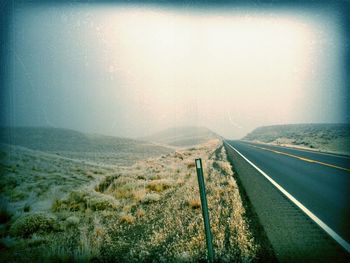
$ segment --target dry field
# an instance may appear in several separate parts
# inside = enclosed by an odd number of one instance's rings
[[[253,262],[258,260],[257,256],[261,248],[252,236],[237,186],[220,140],[213,140],[192,148],[179,150],[160,156],[139,161],[128,167],[124,166],[100,165],[14,146],[2,147],[1,160],[1,262],[72,262],[196,262],[205,260],[206,255],[205,241],[194,158],[202,157],[206,182],[208,201],[216,258],[223,262]]]

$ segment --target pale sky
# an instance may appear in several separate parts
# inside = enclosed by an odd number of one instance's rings
[[[240,138],[257,126],[289,123],[344,122],[344,111],[346,100],[342,57],[344,50],[339,17],[332,10],[274,9],[230,8],[226,9],[182,8],[159,6],[130,6],[77,5],[73,6],[47,6],[28,8],[17,8],[13,18],[11,46],[12,65],[5,96],[7,125],[63,127],[87,132],[129,137],[144,136],[172,126],[205,126],[228,138]]]

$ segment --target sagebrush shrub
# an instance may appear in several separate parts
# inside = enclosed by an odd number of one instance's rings
[[[71,216],[67,218],[66,221],[66,226],[68,227],[72,227],[77,226],[80,222],[80,221],[79,217],[73,216]]]
[[[13,236],[18,236],[26,238],[30,236],[35,233],[47,233],[58,229],[59,227],[58,223],[56,221],[52,216],[42,213],[32,213],[34,214],[30,214],[19,217],[12,225],[10,228],[10,234]]]
[[[152,191],[159,192],[161,192],[173,186],[173,182],[169,180],[164,179],[160,179],[158,180],[154,180],[150,182],[147,184],[147,188]]]
[[[148,195],[147,193],[141,201],[142,203],[146,204],[156,202],[160,200],[160,195],[156,193],[148,193]]]
[[[62,200],[56,200],[53,202],[52,209],[54,211],[66,210],[73,211],[85,211],[86,209],[90,209],[94,211],[101,210],[111,209],[115,209],[118,205],[118,201],[111,196],[106,195],[98,192],[92,191],[88,192],[87,190],[80,190],[71,192],[67,198]]]

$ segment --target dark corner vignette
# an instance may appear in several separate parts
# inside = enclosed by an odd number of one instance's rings
[[[146,137],[133,137],[130,135],[131,140],[128,141],[129,145],[126,147],[125,152],[121,152],[122,145],[121,141],[126,140],[122,138],[114,137],[118,139],[112,139],[111,137],[115,135],[107,137],[100,137],[92,135],[91,138],[77,131],[71,130],[68,124],[67,127],[61,127],[56,129],[55,127],[51,127],[51,124],[49,123],[48,127],[43,128],[39,128],[43,138],[47,140],[38,146],[31,143],[31,139],[36,138],[35,136],[37,132],[34,127],[27,127],[27,130],[19,128],[18,131],[19,137],[23,137],[27,138],[27,133],[20,133],[26,131],[30,135],[28,141],[25,141],[24,146],[28,146],[28,149],[34,145],[33,149],[39,152],[37,156],[28,154],[29,158],[33,158],[33,162],[35,165],[31,166],[31,162],[27,162],[27,164],[24,164],[23,167],[30,166],[29,172],[32,174],[40,173],[40,175],[47,175],[52,170],[51,176],[55,176],[55,172],[66,169],[66,167],[71,167],[68,165],[74,164],[74,171],[73,169],[67,172],[67,177],[73,174],[77,175],[77,184],[83,184],[78,180],[80,177],[87,181],[94,180],[99,177],[100,182],[90,189],[90,192],[78,191],[71,192],[74,193],[70,195],[71,199],[55,199],[51,208],[50,209],[55,212],[65,211],[66,208],[71,212],[76,212],[80,209],[83,211],[82,214],[86,212],[87,208],[92,211],[103,211],[102,206],[108,207],[104,210],[106,210],[106,217],[110,216],[108,208],[112,210],[111,217],[116,215],[114,210],[117,205],[114,201],[113,197],[105,200],[106,194],[108,189],[115,185],[120,186],[116,183],[120,178],[123,183],[122,179],[125,179],[125,182],[129,182],[126,180],[131,178],[127,177],[134,171],[129,172],[128,168],[124,170],[122,169],[118,170],[118,169],[114,168],[120,164],[118,163],[116,164],[117,157],[113,160],[114,156],[120,156],[117,154],[113,155],[115,149],[120,150],[122,155],[127,153],[128,158],[132,158],[133,160],[128,159],[122,160],[125,162],[120,161],[121,167],[126,162],[138,161],[138,159],[143,160],[142,158],[146,158],[147,152],[152,153],[152,151],[163,154],[157,160],[159,165],[149,164],[146,161],[143,168],[142,165],[135,166],[136,172],[133,174],[138,176],[135,180],[138,182],[142,182],[136,187],[140,187],[139,191],[134,193],[134,197],[130,197],[131,190],[125,186],[124,193],[123,191],[117,192],[114,188],[115,193],[119,195],[120,200],[129,199],[135,198],[136,202],[141,208],[135,207],[130,206],[130,215],[121,211],[120,216],[121,223],[127,226],[132,225],[139,219],[146,215],[147,216],[147,212],[149,212],[147,205],[155,203],[159,201],[159,206],[154,205],[154,211],[152,211],[153,214],[158,216],[165,211],[180,211],[181,215],[185,218],[192,218],[189,216],[183,216],[187,213],[193,213],[189,215],[195,214],[201,206],[200,200],[194,198],[192,199],[185,199],[189,192],[184,192],[185,194],[178,193],[177,200],[181,200],[180,209],[176,208],[169,202],[164,201],[160,193],[172,190],[176,186],[183,187],[183,185],[189,181],[183,181],[179,180],[180,176],[183,173],[185,180],[189,180],[195,172],[194,158],[203,158],[199,155],[203,154],[197,149],[193,146],[193,148],[189,148],[186,153],[181,153],[181,151],[172,153],[169,148],[163,147],[162,143],[159,143],[159,145],[153,145],[149,146],[150,150],[147,151],[137,144],[137,140],[141,140],[145,142],[151,142],[155,137],[143,135]],[[340,76],[339,79],[342,80],[342,84],[339,93],[341,97],[338,105],[330,105],[333,107],[340,110],[340,114],[345,123],[350,123],[350,73],[350,47],[349,49],[350,41],[350,1],[346,0],[332,1],[331,0],[327,1],[310,1],[296,0],[298,1],[286,0],[277,1],[269,0],[255,0],[247,1],[241,0],[233,1],[229,1],[221,0],[223,1],[206,0],[202,1],[198,0],[181,0],[177,1],[165,0],[161,1],[153,0],[149,1],[143,0],[130,1],[126,0],[124,1],[100,0],[64,0],[60,1],[48,0],[4,0],[2,1],[0,0],[0,58],[1,62],[0,67],[0,129],[2,129],[0,132],[0,145],[1,147],[2,137],[5,137],[5,133],[2,130],[8,131],[3,127],[12,127],[17,128],[16,112],[18,116],[18,112],[22,109],[20,104],[18,109],[15,108],[19,105],[15,103],[16,101],[16,88],[22,92],[21,88],[26,88],[27,82],[23,81],[23,86],[16,86],[16,81],[14,81],[16,74],[15,66],[16,62],[15,45],[19,41],[15,39],[16,31],[14,17],[20,11],[35,7],[43,7],[43,9],[50,8],[54,8],[59,9],[65,7],[77,7],[78,10],[80,6],[98,7],[101,6],[112,6],[116,5],[138,7],[149,6],[162,9],[169,7],[178,11],[185,13],[189,11],[199,11],[226,10],[233,10],[236,8],[244,7],[245,9],[262,11],[267,13],[282,10],[287,10],[292,13],[294,12],[297,13],[304,10],[310,13],[314,13],[316,15],[320,10],[324,11],[325,9],[326,11],[330,10],[332,15],[336,16],[338,20],[337,20],[340,30],[341,39],[340,44],[341,55],[336,58],[340,60],[338,71],[334,75]],[[248,188],[244,190],[244,182],[242,174],[246,173],[250,175],[252,170],[256,172],[252,167],[246,164],[243,158],[238,151],[230,145],[230,141],[224,141],[224,146],[226,150],[221,151],[223,148],[222,144],[221,148],[217,148],[213,153],[211,157],[204,157],[203,161],[203,167],[205,167],[204,174],[207,173],[209,174],[208,178],[205,184],[208,190],[201,191],[204,193],[203,197],[206,193],[209,197],[211,193],[216,193],[217,189],[222,189],[221,186],[230,187],[235,190],[239,189],[238,198],[242,201],[244,210],[244,215],[247,220],[251,219],[251,222],[248,223],[248,227],[251,232],[255,235],[256,240],[263,245],[255,252],[257,256],[253,262],[274,262],[276,256],[272,244],[268,239],[268,237],[263,228],[263,223],[259,221],[258,216],[258,212],[259,208],[253,207],[253,200],[256,200],[253,194],[248,193]],[[119,245],[119,239],[111,240],[112,240],[108,247],[105,243],[105,240],[101,241],[101,246],[100,257],[101,261],[106,262],[113,262],[115,259],[114,255],[121,255],[121,261],[127,262],[129,258],[126,256],[123,259],[123,255],[130,255],[125,253],[126,249],[122,245],[114,247],[115,243]],[[150,232],[140,224],[135,227],[130,233],[126,227],[121,230],[126,232],[118,232],[120,229],[116,228],[118,227],[113,228],[112,225],[107,229],[114,231],[112,237],[118,237],[118,233],[122,233],[127,241],[131,244],[135,245],[133,238],[140,237],[144,232],[146,235]],[[238,258],[242,257],[239,250],[235,251],[230,246],[230,238],[235,236],[232,234],[231,236],[230,227],[227,222],[221,221],[217,225],[223,224],[221,230],[225,228],[224,232],[225,244],[222,254],[218,254],[216,258],[224,257],[226,252],[228,255],[232,255]],[[233,212],[232,209],[233,205],[238,202],[230,202],[233,194],[225,196],[228,198],[222,198],[224,196],[223,191],[218,194],[220,200],[215,207],[224,207],[222,215],[229,215]],[[143,260],[146,262],[153,260],[151,256],[159,256],[161,249],[163,249],[162,244],[166,248],[167,242],[171,241],[172,236],[171,236],[161,244],[159,246],[155,246],[144,254]],[[50,158],[55,161],[46,165],[46,162],[41,168],[40,162],[36,167],[35,160],[40,160],[41,156],[40,150],[48,150],[51,146],[55,150],[50,150],[47,158],[51,160]],[[265,153],[266,155],[278,152],[273,148],[269,149],[268,147],[281,147],[279,146],[268,146],[256,145],[253,150],[257,151],[259,150],[262,157],[261,153]],[[64,221],[68,230],[70,226],[70,232],[75,233],[71,230],[75,228],[71,226],[77,225],[81,222],[79,218],[73,216],[68,220]],[[147,221],[151,226],[152,224],[156,225],[160,224],[160,229],[170,227],[167,225],[167,221],[161,221],[164,219],[160,217],[154,217],[154,221]],[[13,167],[8,166],[8,169],[13,177],[18,177],[18,171],[22,171],[22,163],[17,166],[13,165]],[[174,171],[165,171],[164,174],[169,177],[162,178],[163,174],[159,172],[164,167],[168,168],[167,165],[171,168],[167,161],[169,160],[175,162]],[[120,123],[116,122],[115,126],[119,127],[122,126],[122,121],[131,122],[135,121],[130,118],[131,115],[125,118],[128,120],[121,119]],[[211,237],[209,222],[206,226],[208,228],[207,233],[207,237],[210,237],[210,242],[207,240],[208,247],[211,247]],[[74,79],[73,85],[76,83],[84,83],[84,78],[79,79],[74,75],[70,80]],[[99,221],[96,225],[97,233],[103,236],[104,232],[103,228],[97,228],[101,226]],[[33,212],[29,210],[32,209],[29,204],[25,204],[23,208],[24,213]],[[62,72],[62,79],[68,77],[63,73],[63,69],[59,70],[52,70],[54,76],[57,72]],[[220,138],[221,144],[223,139],[224,138],[215,133],[211,133],[214,139]],[[209,172],[214,173],[211,176],[214,176],[215,174],[222,175],[226,175],[212,180]],[[249,147],[251,147],[238,142],[237,143],[238,147],[242,147],[243,151]],[[208,258],[212,258],[212,261],[214,261],[214,255],[216,256],[217,246],[216,248],[214,243],[215,254],[214,252],[207,254],[212,254],[212,256],[208,256]],[[200,262],[205,261],[205,254],[201,255],[196,259]],[[37,68],[46,67],[45,63],[41,59]],[[101,166],[95,165],[102,160],[106,162],[107,166]],[[97,111],[95,110],[97,117],[101,118],[103,111]],[[54,226],[48,230],[50,230],[59,232],[60,230],[58,227]],[[67,119],[70,121],[75,119],[70,114],[66,114]],[[281,160],[287,156],[291,156],[292,154],[283,154],[279,157]],[[186,224],[183,227],[180,223],[174,228],[174,232],[179,231],[176,227],[181,226],[186,229]],[[175,170],[175,165],[183,166],[184,172],[182,170],[178,169]],[[79,144],[70,143],[72,138],[78,140]],[[268,191],[263,191],[266,192],[270,191],[273,195],[275,189],[271,186]],[[299,105],[293,102],[292,107],[294,111]],[[175,220],[176,219],[176,214],[169,213],[170,217]],[[121,108],[126,107],[127,103],[118,105],[118,111],[120,107]],[[252,138],[259,135],[259,131],[252,134],[251,135]],[[76,205],[74,198],[78,200],[82,200],[78,207],[77,203]],[[345,128],[349,130],[345,130],[350,135],[350,124]],[[52,61],[56,61],[59,56],[52,56]],[[249,141],[249,135],[240,139]],[[92,258],[92,262],[101,262],[96,258]],[[218,214],[211,215],[210,213],[210,217],[213,218],[218,217]],[[289,209],[290,204],[283,200],[287,204],[283,204]],[[226,111],[225,113],[223,109],[220,114],[225,117]],[[45,39],[43,46],[47,47],[47,40]],[[69,96],[69,91],[61,97],[67,98],[67,93]],[[32,96],[33,101],[38,97],[36,93],[33,97]],[[34,90],[38,90],[38,86],[33,85]],[[43,86],[45,90],[49,90],[49,86]],[[234,129],[242,129],[237,124]],[[45,143],[53,143],[46,148]],[[208,147],[218,147],[210,144],[207,148],[213,150]],[[6,177],[1,175],[0,182]],[[80,115],[76,120],[81,120],[83,119]],[[258,190],[258,186],[262,182],[256,182],[257,188]],[[41,79],[44,74],[40,74],[38,79]],[[225,99],[221,96],[220,104]],[[98,49],[98,53],[96,50],[96,54],[100,55],[100,49]],[[90,114],[87,119],[92,122]],[[10,131],[6,135],[11,135],[11,129],[7,129]],[[289,151],[297,151],[297,149],[289,149]],[[58,141],[51,139],[56,136]],[[253,189],[250,191],[254,193],[258,192]],[[100,91],[94,86],[95,90],[99,93]],[[165,107],[169,107],[169,105],[164,102]],[[306,152],[306,154],[312,154],[312,151]],[[197,168],[202,168],[202,163],[201,163]],[[262,207],[268,202],[262,202]],[[212,224],[212,229],[215,229],[215,224]],[[29,52],[27,50],[22,53],[28,54]],[[156,63],[151,60],[150,62],[152,65]],[[13,155],[14,160],[19,156]],[[63,90],[62,86],[56,90]],[[50,167],[49,172],[46,171],[47,167]],[[27,97],[23,96],[24,97],[23,101],[26,101]],[[244,115],[238,110],[235,111],[240,113],[238,114]],[[301,136],[307,137],[304,132]],[[267,183],[263,180],[261,180],[264,185]],[[166,197],[170,196],[174,193],[172,192],[168,195]],[[325,52],[328,56],[332,56],[327,53],[327,49]],[[181,255],[186,259],[186,254]],[[194,61],[197,59],[190,59],[189,61]],[[160,173],[154,176],[152,173]],[[17,183],[15,180],[14,186],[15,188]],[[212,204],[216,200],[211,199]],[[48,218],[48,222],[51,224],[50,218]],[[91,153],[97,154],[92,157]],[[111,117],[109,118],[104,118],[110,121]],[[237,182],[237,185],[233,184],[232,182]],[[68,61],[65,65],[71,64]],[[329,75],[334,74],[333,70]],[[142,129],[135,126],[135,129]],[[22,173],[26,176],[28,176],[27,173]],[[262,37],[266,39],[266,34]],[[290,49],[286,49],[288,54]],[[264,70],[259,67],[259,71]],[[261,83],[259,83],[259,87],[262,87]],[[263,134],[262,129],[261,128],[260,133]],[[172,145],[174,150],[176,145]],[[79,152],[77,149],[73,148],[75,147],[79,148]],[[225,161],[228,166],[224,166]],[[155,165],[149,167],[145,165]],[[231,230],[236,228],[231,226]],[[1,258],[0,255],[0,262],[3,262]],[[240,26],[240,30],[244,32],[244,29],[242,30]],[[294,160],[293,158],[291,162],[295,161],[297,158]],[[101,201],[101,204],[95,201]],[[208,218],[207,220],[209,221],[209,216],[205,216]],[[36,45],[38,42],[33,41]],[[275,98],[279,97],[274,94]],[[106,113],[110,110],[107,108]],[[233,41],[237,41],[236,37]],[[66,45],[70,45],[68,41]],[[37,53],[41,54],[41,50]],[[207,56],[203,59],[207,60]],[[28,65],[33,67],[36,65]],[[277,75],[275,70],[273,73]],[[232,86],[232,82],[228,83]],[[100,124],[96,123],[95,125],[97,126]],[[90,138],[90,141],[86,139],[86,138]],[[145,171],[145,175],[141,173]],[[232,181],[228,180],[230,179],[235,179]],[[183,221],[184,223],[188,223],[187,221]],[[76,237],[72,235],[72,239]],[[134,256],[136,255],[138,251],[136,251]],[[226,35],[230,35],[231,31],[230,32]],[[321,75],[323,74],[318,74],[317,77]],[[118,103],[113,102],[114,105]],[[229,117],[231,122],[231,116],[229,116]],[[152,175],[154,178],[150,179]],[[0,195],[0,202],[2,197]],[[92,212],[90,215],[92,219]],[[168,28],[165,29],[169,32]],[[284,32],[285,28],[281,31]],[[251,61],[248,62],[252,65]],[[319,106],[321,103],[316,104]],[[235,142],[231,141],[234,145]],[[101,149],[105,150],[104,153]],[[127,30],[131,30],[128,27]],[[329,33],[330,31],[324,31]],[[65,39],[63,36],[61,39]],[[33,64],[32,62],[27,64]],[[80,68],[80,65],[76,66]],[[336,90],[336,84],[334,88]],[[76,97],[80,99],[82,97]],[[26,114],[30,116],[34,115]],[[286,126],[285,129],[289,129]],[[128,134],[125,131],[124,134]],[[65,158],[65,152],[67,155]],[[88,163],[90,159],[91,163]],[[83,164],[80,167],[79,164]],[[169,176],[175,176],[172,178]],[[280,196],[277,193],[276,196]],[[268,217],[266,220],[270,220]],[[273,225],[272,223],[267,225]],[[38,240],[34,240],[35,243]],[[112,117],[115,118],[114,114]],[[123,174],[124,171],[128,171],[126,172]],[[283,46],[282,44],[278,46]],[[272,84],[270,82],[268,85]],[[244,117],[249,117],[248,115]],[[294,123],[290,125],[295,125]],[[111,147],[113,149],[110,151]],[[86,159],[88,161],[85,163]],[[316,173],[314,170],[312,172]],[[341,192],[337,189],[335,190]],[[207,201],[205,199],[205,204]],[[259,203],[258,201],[254,203]],[[217,234],[219,232],[216,230]],[[215,241],[215,236],[213,238]],[[36,27],[33,28],[36,30]],[[185,43],[188,45],[188,42]],[[234,56],[237,58],[237,55]],[[188,62],[186,59],[185,62]],[[185,94],[188,96],[188,93]],[[186,134],[186,131],[183,133]],[[133,146],[134,148],[134,153],[133,150]],[[112,43],[114,42],[108,41]],[[328,101],[332,101],[331,99]],[[210,166],[212,163],[212,167]],[[42,171],[39,169],[43,169]],[[101,176],[105,176],[104,178]],[[171,178],[171,180],[167,179]],[[250,183],[253,181],[249,181]],[[133,191],[136,189],[135,187]],[[188,254],[187,258],[189,258]],[[77,150],[76,152],[73,151]],[[203,186],[204,188],[204,181]],[[83,203],[86,202],[87,204]],[[214,212],[218,213],[217,211]],[[61,27],[61,25],[58,26]],[[212,37],[212,35],[209,36]],[[25,39],[25,37],[22,38]],[[54,42],[56,44],[58,43]],[[234,99],[233,102],[234,105]],[[209,152],[209,150],[206,151]],[[139,154],[139,156],[136,155]],[[115,169],[117,170],[111,170]],[[66,180],[66,178],[63,179]],[[176,200],[176,198],[173,199]]]

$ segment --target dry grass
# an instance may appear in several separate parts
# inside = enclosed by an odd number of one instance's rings
[[[193,209],[197,209],[201,207],[201,202],[199,198],[195,198],[197,199],[191,199],[188,201],[188,205]]]
[[[144,210],[141,208],[137,210],[136,213],[135,212],[137,218],[140,218],[144,216],[145,214],[145,210]]]
[[[149,160],[137,165],[146,167],[141,177],[142,170],[135,169],[136,173],[130,176],[143,182],[139,184],[134,182],[134,199],[129,199],[128,204],[133,203],[136,208],[130,209],[127,215],[132,215],[135,221],[122,227],[116,224],[108,227],[111,238],[106,249],[105,260],[111,260],[116,252],[122,261],[142,261],[157,260],[182,262],[187,261],[198,261],[205,260],[206,254],[205,241],[196,174],[194,164],[194,157],[201,157],[203,161],[212,229],[214,236],[214,243],[217,259],[224,262],[239,261],[249,262],[254,260],[259,248],[250,232],[249,227],[244,216],[245,211],[242,205],[237,185],[232,176],[232,170],[226,159],[226,152],[219,141],[213,141],[207,144],[188,150],[179,151],[172,155],[154,160]],[[119,250],[123,247],[123,243],[128,250]],[[124,239],[115,238],[123,235]],[[120,248],[115,250],[115,243]],[[114,247],[113,251],[107,248]]]
[[[129,214],[125,214],[127,215],[122,215],[121,218],[121,222],[124,222],[129,224],[133,224],[135,221],[135,217]]]
[[[160,192],[162,192],[168,189],[173,186],[173,182],[169,180],[164,179],[161,179],[157,180],[153,180],[147,184],[147,188],[151,191]]]
[[[159,194],[155,193],[149,193],[144,196],[144,198],[140,201],[144,204],[147,204],[157,202],[161,199],[161,196]]]
[[[128,168],[119,167],[115,169],[90,168],[88,174],[94,177],[77,189],[70,188],[69,194],[62,197],[55,197],[50,210],[55,216],[59,231],[40,232],[40,242],[26,238],[22,239],[6,250],[3,261],[12,261],[15,252],[22,251],[16,261],[39,261],[43,259],[62,262],[73,261],[97,261],[112,262],[116,260],[123,262],[152,261],[193,262],[206,260],[205,240],[194,159],[200,157],[203,163],[215,252],[218,260],[224,262],[254,262],[259,248],[249,230],[236,182],[232,176],[232,170],[226,159],[225,151],[220,140],[214,140],[190,149],[184,149],[165,156],[140,161]],[[86,172],[75,164],[73,176],[87,178]],[[39,164],[36,169],[43,169]],[[93,172],[100,170],[102,174]],[[13,185],[19,185],[15,180]]]
[[[135,190],[132,192],[133,198],[136,202],[142,202],[142,201],[145,197],[147,193],[148,192],[144,189],[138,189],[136,190]]]
[[[187,164],[187,168],[190,169],[196,168],[195,167],[195,162],[191,162]]]

